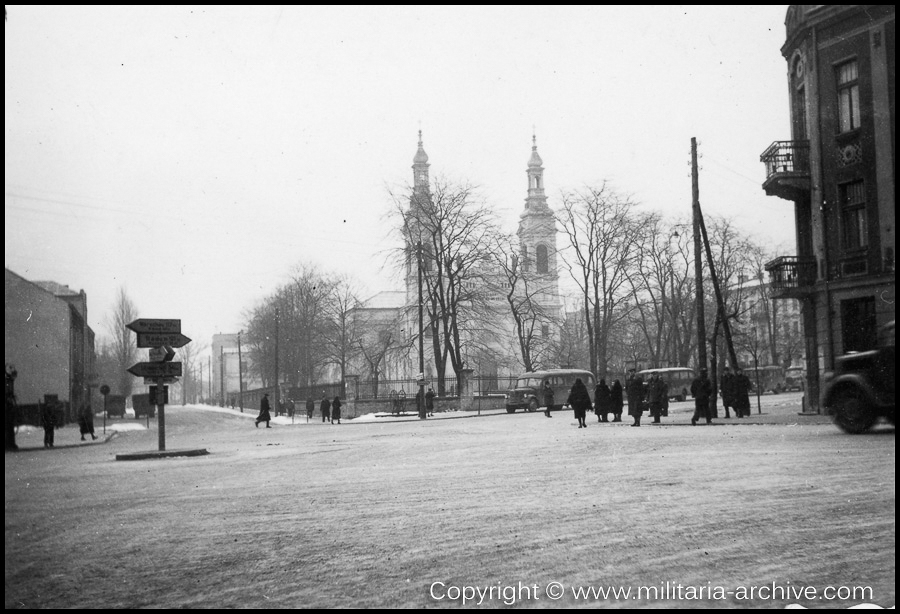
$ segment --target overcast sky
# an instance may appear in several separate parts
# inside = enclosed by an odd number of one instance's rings
[[[44,7],[7,5],[5,48],[5,266],[30,281],[51,280],[87,291],[90,325],[102,337],[119,288],[124,287],[143,318],[180,318],[185,335],[208,345],[211,334],[240,330],[246,312],[285,281],[298,262],[317,264],[325,272],[354,274],[369,294],[403,287],[384,265],[384,253],[396,244],[385,216],[392,207],[388,191],[410,184],[419,128],[434,176],[476,184],[512,232],[524,204],[533,130],[544,165],[549,205],[559,206],[558,192],[607,180],[649,209],[688,219],[691,205],[690,138],[701,141],[700,198],[705,214],[730,218],[748,235],[786,255],[795,252],[792,204],[763,194],[764,168],[758,156],[772,141],[790,139],[785,62],[780,54],[787,6],[692,7]]]

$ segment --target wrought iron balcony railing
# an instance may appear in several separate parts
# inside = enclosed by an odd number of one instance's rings
[[[766,180],[762,186],[768,194],[792,200],[802,191],[809,191],[809,141],[776,141],[767,148],[760,157],[766,168]]]
[[[776,294],[787,297],[798,297],[811,291],[815,283],[816,271],[816,265],[815,260],[793,256],[782,256],[772,260],[764,265],[765,270],[769,273],[772,289]]]

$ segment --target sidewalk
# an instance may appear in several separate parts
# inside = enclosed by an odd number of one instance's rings
[[[74,423],[55,429],[53,449],[97,445],[105,443],[114,437],[117,431],[132,430],[146,430],[146,422],[126,419],[107,420],[105,435],[101,418],[99,424],[95,422],[94,432],[97,438],[93,441],[89,435],[85,435],[86,440],[82,441],[79,425]],[[16,435],[16,441],[19,451],[44,449],[44,428],[30,425],[18,425]]]

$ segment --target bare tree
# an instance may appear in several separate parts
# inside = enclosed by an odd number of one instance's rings
[[[548,294],[550,290],[546,281],[546,276],[537,274],[520,256],[521,252],[514,237],[506,235],[498,243],[495,256],[496,266],[499,272],[493,284],[495,294],[504,297],[512,318],[518,358],[526,371],[533,371],[552,362],[553,341],[554,337],[550,334],[551,327],[558,328],[560,323],[554,321],[548,307]]]
[[[428,329],[438,381],[438,395],[445,392],[445,374],[448,361],[457,377],[466,366],[469,352],[489,344],[494,332],[492,325],[497,308],[490,291],[492,253],[498,242],[497,224],[493,212],[477,195],[473,187],[465,184],[457,185],[438,178],[427,192],[414,191],[407,208],[403,198],[395,197],[396,213],[401,219],[400,230],[406,246],[401,255],[409,279],[414,279],[420,257],[423,274],[423,291],[427,313]]]
[[[357,317],[360,301],[355,283],[350,277],[340,277],[331,283],[331,294],[325,306],[325,314],[327,322],[324,332],[326,357],[339,366],[341,382],[344,382],[348,363],[358,346],[357,341],[361,333],[360,324]]]
[[[640,219],[635,215],[635,203],[629,198],[616,193],[605,181],[599,188],[587,187],[579,191],[562,194],[562,206],[556,215],[569,241],[570,249],[561,252],[572,277],[580,289],[585,314],[590,357],[590,370],[602,378],[606,376],[608,345],[613,329],[629,317],[634,306],[628,303],[634,296],[630,283],[640,262],[637,248],[641,235]]]
[[[118,394],[128,396],[132,394],[134,378],[127,370],[137,362],[138,354],[135,334],[125,327],[138,317],[136,307],[128,296],[123,285],[119,289],[113,313],[108,317],[106,325],[111,338],[109,347],[114,365],[116,370],[115,389]]]
[[[366,366],[365,376],[372,381],[374,398],[378,396],[379,383],[385,370],[386,359],[394,352],[404,347],[404,339],[401,330],[404,314],[390,309],[380,310],[369,309],[356,311],[354,315],[355,323],[359,328],[360,334],[354,337],[354,343]]]
[[[202,396],[202,391],[199,386],[199,382],[194,381],[194,375],[195,371],[201,362],[200,354],[207,349],[207,345],[197,341],[193,341],[177,350],[178,360],[182,361],[183,375],[181,382],[182,398],[183,405],[189,402],[195,402],[198,396]]]

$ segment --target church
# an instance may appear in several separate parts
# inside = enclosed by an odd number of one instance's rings
[[[559,292],[559,273],[557,257],[557,231],[554,214],[548,205],[543,176],[544,167],[533,135],[532,151],[526,167],[527,190],[516,233],[517,245],[511,246],[509,252],[514,252],[506,266],[496,265],[480,272],[473,284],[483,284],[479,296],[489,296],[490,321],[461,331],[460,347],[463,351],[465,366],[477,377],[486,378],[516,376],[525,370],[514,311],[527,304],[528,309],[521,309],[518,320],[532,335],[527,345],[537,350],[532,360],[535,369],[554,366],[552,348],[558,341],[563,307]],[[416,208],[431,201],[430,163],[419,131],[418,147],[413,159],[413,179],[409,208],[404,212],[407,228],[404,234],[406,253],[414,255],[406,263],[405,290],[379,292],[354,310],[353,316],[361,330],[361,352],[352,369],[364,379],[372,379],[376,371],[381,380],[399,380],[415,378],[419,372],[418,325],[419,275],[415,235],[422,230],[410,231],[410,220],[416,217]],[[424,375],[430,381],[435,375],[434,352],[426,314],[424,342]],[[430,271],[430,259],[426,256],[421,259],[426,276]],[[448,378],[454,376],[449,360],[444,370]],[[505,250],[497,248],[495,256],[501,256]]]

